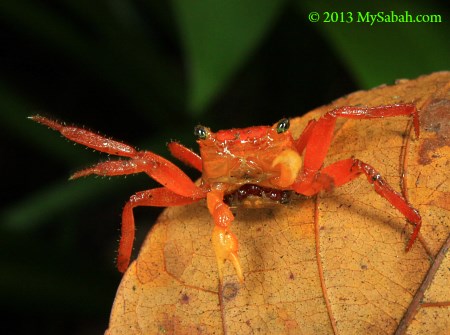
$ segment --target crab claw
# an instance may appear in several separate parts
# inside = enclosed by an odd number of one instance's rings
[[[272,163],[272,167],[279,165],[280,175],[277,181],[278,186],[283,187],[287,187],[293,184],[297,177],[300,170],[302,166],[302,159],[296,151],[289,149],[283,151],[274,159]]]
[[[218,226],[215,226],[213,230],[212,236],[212,240],[213,246],[215,252],[218,265],[219,277],[220,282],[223,283],[223,267],[228,259],[233,265],[236,271],[239,281],[242,283],[244,280],[242,269],[237,255],[238,247],[238,242],[236,236],[230,231],[226,228]]]

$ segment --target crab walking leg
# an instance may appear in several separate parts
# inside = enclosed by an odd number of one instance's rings
[[[39,115],[28,117],[36,122],[47,126],[61,133],[65,137],[70,140],[88,147],[105,153],[127,157],[133,157],[137,154],[137,150],[130,146],[120,142],[116,141],[110,139],[79,127],[66,126],[63,124],[49,119]]]
[[[324,115],[314,123],[308,124],[304,131],[305,135],[302,134],[296,142],[297,147],[305,145],[304,164],[304,170],[305,174],[313,174],[319,170],[322,166],[329,149],[333,135],[335,124],[338,117],[354,119],[367,119],[400,116],[412,116],[416,138],[420,133],[420,129],[418,112],[414,104],[399,104],[397,105],[390,105],[366,108],[360,107],[341,107],[329,112]],[[311,127],[315,128],[312,131]],[[306,146],[304,143],[306,140]]]
[[[236,237],[229,229],[230,224],[235,219],[229,207],[223,201],[224,191],[212,190],[207,195],[207,206],[214,220],[215,226],[212,235],[212,241],[217,260],[219,275],[219,279],[222,284],[223,280],[223,267],[228,259],[233,265],[241,283],[244,279],[242,269],[237,255],[238,249],[238,242]]]
[[[133,174],[143,172],[162,185],[166,187],[175,193],[180,195],[189,197],[203,194],[203,191],[179,168],[171,162],[158,155],[148,151],[137,152],[135,156],[128,160],[124,160],[108,161],[97,164],[90,168],[76,172],[70,179],[73,179],[93,174],[104,176],[113,176]]]
[[[295,141],[295,145],[298,152],[299,153],[301,154],[305,148],[308,141],[314,129],[317,122],[316,120],[310,120],[307,125],[304,129],[299,138]]]
[[[187,165],[192,167],[196,169],[200,172],[202,172],[202,158],[194,152],[177,142],[173,141],[169,143],[168,144],[168,148],[172,155],[179,160]]]
[[[338,187],[351,181],[361,174],[364,174],[369,182],[374,186],[376,192],[390,202],[390,204],[402,213],[408,221],[415,225],[414,230],[406,247],[406,251],[409,251],[413,245],[417,237],[420,230],[422,221],[418,211],[414,208],[398,193],[394,190],[390,186],[373,167],[357,159],[350,158],[348,159],[339,161],[326,167],[321,170],[321,174],[324,174],[332,178],[334,186]]]
[[[130,197],[130,199],[124,206],[122,214],[122,223],[117,262],[117,267],[119,271],[123,273],[127,269],[129,264],[133,246],[135,234],[135,224],[133,212],[133,208],[140,206],[165,207],[187,205],[200,200],[200,198],[186,197],[179,195],[164,187],[139,192]]]
[[[174,164],[160,156],[148,151],[138,151],[132,147],[123,143],[115,141],[78,127],[70,127],[38,115],[29,118],[39,123],[46,125],[55,130],[60,132],[63,136],[75,142],[105,153],[131,158],[128,160],[108,161],[97,164],[90,168],[79,171],[72,175],[70,179],[74,179],[93,174],[104,176],[114,176],[131,174],[143,172],[146,173],[153,179],[174,192],[180,195],[189,197],[202,194],[202,192],[186,174]]]

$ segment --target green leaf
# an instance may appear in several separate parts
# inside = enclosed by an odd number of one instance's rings
[[[212,101],[225,86],[236,72],[245,62],[258,45],[269,30],[280,12],[284,1],[265,1],[251,0],[247,1],[231,0],[224,1],[220,0],[210,0],[194,1],[174,0],[173,5],[185,53],[189,87],[188,96],[189,111],[194,115],[199,115]]]
[[[392,1],[388,2],[334,1],[321,1],[307,0],[297,2],[298,8],[304,20],[308,20],[308,14],[312,12],[319,12],[320,20],[316,23],[311,23],[322,32],[324,36],[349,69],[360,86],[365,89],[391,82],[400,78],[412,78],[432,72],[448,69],[450,64],[449,26],[445,21],[445,15],[440,8],[431,6],[428,2],[426,6],[417,1],[401,2]],[[412,18],[419,14],[440,14],[443,22],[431,23],[375,23],[371,25],[369,22],[358,22],[358,14],[364,15],[368,12],[373,15],[379,13],[383,16],[391,15],[391,11],[396,15],[403,15],[410,14]],[[338,22],[324,22],[327,17],[331,21],[331,13],[337,13]],[[351,15],[353,21],[348,23],[340,22],[342,16],[345,21]]]
[[[95,201],[102,195],[114,191],[120,188],[123,181],[116,179],[103,182],[96,180],[83,179],[72,183],[65,181],[57,183],[41,189],[34,194],[28,194],[24,199],[0,212],[1,228],[10,231],[24,231],[34,229],[44,223],[49,221],[51,217],[62,213],[66,210],[71,209],[75,210],[76,207],[83,206],[91,201]]]
[[[149,119],[165,122],[169,119],[167,110],[180,110],[184,98],[181,80],[173,59],[169,57],[157,39],[150,39],[137,9],[131,3],[111,3],[107,1],[69,1],[58,7],[65,10],[89,27],[93,27],[91,32],[77,21],[65,18],[52,6],[43,5],[43,3],[23,0],[0,1],[0,13],[5,22],[39,42],[43,52],[49,52],[66,57],[83,70],[84,74],[109,85],[135,105],[136,109],[149,111]]]

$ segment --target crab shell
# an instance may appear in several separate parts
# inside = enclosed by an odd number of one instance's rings
[[[300,155],[297,151],[291,133],[286,130],[279,131],[279,123],[273,126],[262,126],[237,129],[223,130],[213,133],[207,128],[203,128],[205,132],[204,138],[197,141],[199,145],[203,164],[202,180],[213,187],[219,185],[226,188],[225,192],[231,192],[245,184],[254,184],[264,187],[279,189],[289,189],[296,179],[302,166],[302,160]]]

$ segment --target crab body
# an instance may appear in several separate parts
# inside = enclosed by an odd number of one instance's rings
[[[76,172],[71,179],[93,174],[108,176],[123,175],[144,172],[163,186],[133,194],[124,207],[122,215],[122,232],[118,254],[118,268],[122,273],[128,268],[134,239],[134,223],[133,208],[139,206],[159,206],[164,207],[185,205],[206,198],[206,204],[214,222],[212,241],[217,260],[220,282],[223,277],[222,271],[227,260],[232,263],[239,279],[243,281],[243,273],[238,257],[238,238],[230,231],[234,217],[231,207],[242,204],[249,207],[262,207],[270,204],[287,202],[292,192],[309,196],[343,185],[363,174],[374,187],[375,191],[387,200],[415,226],[405,251],[410,249],[418,235],[421,225],[421,218],[417,210],[408,203],[400,194],[393,190],[373,167],[355,158],[345,159],[324,167],[323,163],[331,143],[337,118],[367,119],[400,116],[412,116],[416,138],[420,131],[418,113],[413,104],[400,104],[374,107],[341,107],[327,113],[317,120],[311,120],[298,138],[294,138],[289,131],[289,119],[283,119],[272,126],[261,126],[212,132],[209,128],[198,126],[194,130],[200,150],[200,156],[177,142],[168,143],[168,147],[173,156],[200,171],[202,175],[200,184],[196,184],[178,167],[164,158],[148,151],[138,151],[132,147],[77,127],[69,127],[41,116],[32,116],[33,120],[46,125],[73,141],[102,152],[129,158],[124,160],[111,160],[97,164],[90,168]]]
[[[264,187],[280,189],[288,188],[294,180],[301,166],[301,158],[295,147],[293,138],[289,132],[278,132],[272,127],[251,127],[253,128],[235,129],[213,133],[208,128],[203,128],[206,138],[198,140],[203,167],[202,172],[202,182],[212,185],[220,184],[225,186],[228,192],[234,191],[242,185],[255,184]]]

